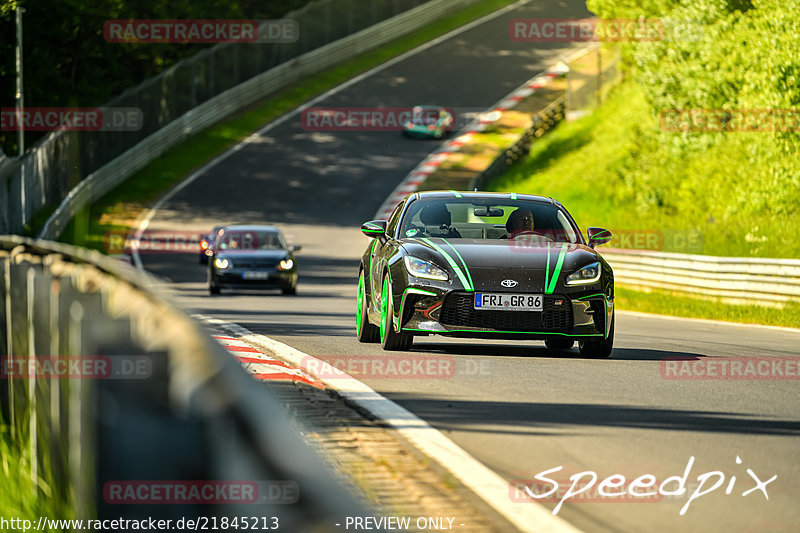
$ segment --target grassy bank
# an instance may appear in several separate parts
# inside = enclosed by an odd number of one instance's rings
[[[634,79],[629,78],[611,92],[608,100],[593,113],[573,122],[562,124],[535,142],[528,157],[490,184],[492,190],[539,194],[553,197],[566,205],[581,226],[599,226],[628,231],[660,230],[664,235],[701,235],[702,241],[688,249],[683,238],[665,239],[663,251],[698,253],[709,255],[799,258],[800,246],[795,229],[800,223],[800,189],[778,188],[762,175],[769,171],[769,162],[761,161],[754,165],[748,150],[748,136],[771,133],[735,133],[706,151],[695,154],[670,154],[670,146],[661,142],[658,118],[649,106],[644,92]],[[767,199],[762,207],[747,206],[753,195]],[[789,198],[794,198],[796,205],[791,207]]]
[[[346,61],[335,67],[318,74],[310,76],[262,101],[258,105],[195,135],[171,149],[97,202],[76,216],[61,235],[61,240],[82,246],[103,251],[103,236],[110,232],[127,231],[141,213],[159,197],[191,172],[231,147],[253,132],[305,102],[361,73],[439,36],[512,3],[512,0],[483,0],[467,8],[430,24],[421,29],[381,47]]]
[[[800,222],[800,134],[785,128],[788,123],[749,120],[732,127],[691,118],[720,116],[719,110],[734,110],[737,116],[758,117],[756,110],[770,110],[780,117],[800,106],[800,24],[792,7],[775,0],[740,2],[701,0],[689,3],[669,0],[632,3],[619,0],[588,0],[588,8],[602,18],[692,21],[691,34],[676,38],[669,35],[655,42],[623,43],[625,81],[613,89],[604,103],[590,115],[561,125],[534,144],[528,158],[489,185],[492,190],[551,195],[569,208],[581,226],[603,226],[624,234],[657,230],[664,236],[655,250],[739,257],[800,258],[800,241],[795,234]],[[798,327],[798,306],[783,308],[726,305],[711,298],[696,299],[665,292],[643,293],[621,288],[619,307],[649,312]]]
[[[800,328],[800,303],[791,304],[781,309],[754,305],[731,305],[713,297],[698,298],[663,290],[644,291],[618,285],[615,292],[617,309],[692,318],[701,318],[742,323],[768,325],[795,328]]]

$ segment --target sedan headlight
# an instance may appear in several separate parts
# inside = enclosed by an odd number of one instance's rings
[[[233,262],[225,258],[216,258],[214,262],[215,267],[221,270],[225,270],[233,268]]]
[[[294,261],[290,258],[287,258],[280,261],[278,269],[286,271],[291,270],[291,269],[294,265]]]
[[[566,279],[566,285],[578,285],[594,283],[600,279],[601,273],[601,267],[599,262],[593,263],[583,267],[571,274]]]
[[[422,278],[445,281],[449,280],[449,276],[446,271],[432,263],[415,257],[405,256],[404,259],[407,270],[413,276]]]

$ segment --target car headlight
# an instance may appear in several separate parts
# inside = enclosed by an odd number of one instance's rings
[[[578,285],[594,283],[600,279],[601,273],[601,267],[599,262],[595,262],[583,267],[566,277],[566,285]]]
[[[288,258],[281,260],[279,264],[279,270],[289,270],[294,266],[294,262],[291,258]]]
[[[415,257],[405,256],[404,259],[406,267],[409,273],[416,277],[445,281],[449,280],[449,276],[446,271],[432,263]]]
[[[225,270],[233,268],[233,262],[225,258],[216,258],[214,262],[215,267],[221,270]]]

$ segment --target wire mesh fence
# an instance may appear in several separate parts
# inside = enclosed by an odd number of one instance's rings
[[[608,91],[620,79],[620,51],[618,46],[598,45],[589,48],[584,52],[571,58],[568,62],[569,70],[567,74],[566,107],[567,111],[566,116],[567,120],[581,116],[600,105]]]

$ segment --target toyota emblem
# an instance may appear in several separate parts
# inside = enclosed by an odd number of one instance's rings
[[[501,281],[501,286],[508,288],[512,288],[518,285],[518,282],[514,280],[508,279]]]

